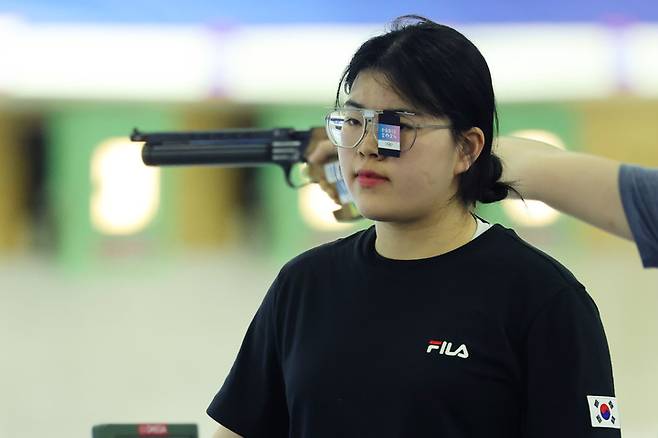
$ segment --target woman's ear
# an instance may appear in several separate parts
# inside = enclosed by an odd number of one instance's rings
[[[473,127],[462,133],[457,143],[457,151],[458,155],[454,170],[454,174],[457,175],[469,170],[471,166],[478,158],[484,146],[485,138],[483,131],[477,127]]]

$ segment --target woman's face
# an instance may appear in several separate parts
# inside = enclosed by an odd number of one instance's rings
[[[338,152],[342,173],[357,206],[363,216],[376,221],[395,222],[410,222],[429,217],[445,208],[457,191],[457,175],[468,168],[468,161],[456,146],[449,129],[418,128],[415,142],[410,150],[401,152],[400,157],[387,157],[380,154],[370,125],[367,134],[359,145],[352,149],[338,148]],[[393,110],[404,109],[419,114],[413,117],[416,124],[449,124],[448,120],[422,114],[394,92],[383,75],[379,72],[367,70],[360,73],[353,84],[346,106],[353,104],[369,109],[382,110]],[[384,178],[376,181],[363,175],[365,171],[375,172]]]

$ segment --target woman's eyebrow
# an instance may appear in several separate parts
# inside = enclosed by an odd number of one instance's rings
[[[348,106],[357,108],[364,109],[365,107],[365,106],[351,99],[348,99],[344,104],[344,106]]]
[[[348,106],[357,108],[362,109],[366,109],[365,105],[362,104],[351,99],[348,99],[344,104],[344,106]],[[404,108],[399,108],[397,109],[384,109],[384,110],[393,112],[397,112],[410,113],[417,115],[421,115],[418,112],[410,109]]]

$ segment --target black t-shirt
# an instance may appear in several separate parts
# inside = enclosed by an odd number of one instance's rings
[[[428,437],[488,438],[543,437],[620,437],[618,429],[593,427],[587,396],[614,397],[614,390],[609,351],[598,310],[581,284],[561,264],[521,240],[513,231],[496,224],[478,238],[446,254],[419,260],[391,260],[376,254],[374,227],[307,251],[285,265],[267,293],[250,326],[231,371],[206,412],[214,419],[245,438]]]

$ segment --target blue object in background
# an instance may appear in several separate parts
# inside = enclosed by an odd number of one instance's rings
[[[414,13],[445,23],[558,22],[601,22],[605,23],[658,21],[658,2],[642,0],[579,0],[539,0],[531,2],[519,0],[492,1],[488,0],[474,0],[463,2],[440,0],[418,0],[394,1],[354,0],[350,2],[335,2],[324,0],[291,0],[276,2],[269,0],[253,0],[249,1],[225,0],[214,1],[204,0],[171,3],[153,0],[137,0],[130,2],[123,0],[1,0],[0,13],[12,13],[34,22],[77,22],[110,23],[230,24],[349,23],[384,23],[399,15]]]

